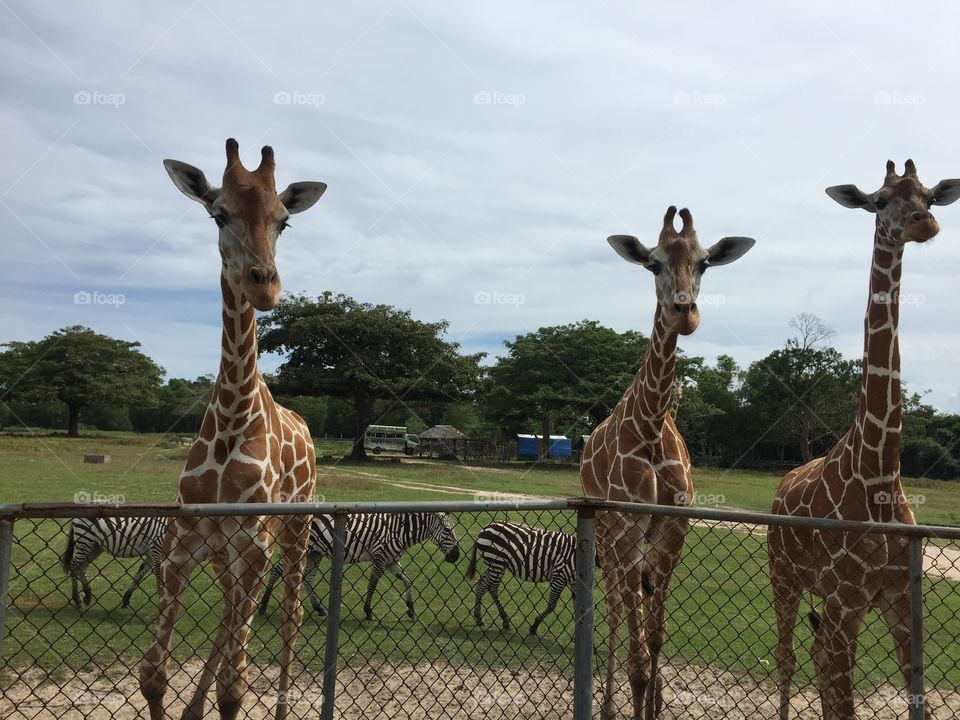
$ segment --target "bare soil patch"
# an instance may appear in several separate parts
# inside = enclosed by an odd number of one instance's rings
[[[527,671],[485,671],[434,662],[416,665],[381,664],[340,670],[337,688],[336,717],[354,720],[383,717],[423,720],[430,718],[470,719],[475,718],[570,718],[573,688],[570,677]],[[86,670],[60,683],[50,682],[45,672],[28,670],[0,693],[0,716],[14,720],[131,720],[147,715],[134,673],[116,669],[110,672]],[[663,720],[695,719],[759,720],[777,717],[776,689],[772,683],[763,683],[710,667],[666,665],[663,669],[665,680]],[[242,716],[256,720],[266,720],[274,715],[277,667],[251,668],[250,685]],[[907,717],[906,695],[898,688],[883,686],[861,700],[858,719],[901,720]],[[289,697],[292,718],[317,718],[321,705],[320,675],[304,671],[299,673]],[[172,674],[167,707],[170,717],[178,717],[192,691],[202,663],[199,659],[187,662]],[[817,694],[808,687],[793,695],[793,717],[805,720],[821,717]],[[927,695],[937,718],[960,718],[960,694],[932,692]],[[627,714],[630,699],[622,688],[614,698],[622,713]],[[599,713],[601,683],[595,679],[595,712]],[[207,718],[219,717],[211,701],[207,708]]]

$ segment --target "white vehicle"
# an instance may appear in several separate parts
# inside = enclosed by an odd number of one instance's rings
[[[386,451],[401,452],[407,455],[414,455],[419,446],[416,434],[408,434],[406,426],[370,425],[367,429],[364,440],[364,447],[376,455]]]

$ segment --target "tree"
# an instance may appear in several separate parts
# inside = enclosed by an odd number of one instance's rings
[[[415,320],[410,313],[387,305],[361,303],[346,295],[327,292],[315,299],[302,295],[286,295],[274,310],[261,318],[259,328],[261,351],[285,353],[287,357],[276,373],[277,393],[292,395],[326,395],[351,400],[355,411],[353,459],[365,459],[364,436],[372,418],[376,400],[387,401],[379,414],[383,415],[413,402],[458,401],[470,396],[475,387],[483,354],[461,355],[459,344],[442,339],[449,327],[446,321],[431,323]]]
[[[552,430],[560,419],[570,420],[573,427],[588,425],[588,431],[608,417],[637,370],[649,343],[643,335],[634,331],[619,333],[594,321],[583,320],[577,323],[542,328],[505,342],[508,353],[491,368],[484,396],[487,411],[500,422],[518,429],[527,422],[536,423],[536,429],[542,436],[539,453],[545,457]]]
[[[78,437],[80,412],[85,408],[94,405],[142,406],[152,404],[164,370],[137,349],[140,344],[111,338],[81,326],[72,326],[57,331],[39,341],[11,342],[4,345],[6,350],[0,354],[0,397],[29,402],[61,401],[68,409],[68,437]]]
[[[166,433],[173,432],[191,434],[198,432],[212,395],[214,384],[213,375],[204,375],[192,380],[181,378],[172,378],[156,392],[157,403],[153,407],[135,408],[130,411],[130,418],[135,432],[157,432]]]
[[[821,346],[834,332],[813,315],[801,314],[792,320],[791,324],[800,334],[787,340],[783,349],[772,352],[766,358],[752,363],[744,374],[741,389],[742,399],[749,409],[748,437],[753,437],[755,445],[764,442],[780,447],[778,460],[793,459],[785,455],[786,448],[795,448],[802,462],[809,462],[814,456],[814,450],[823,451],[838,439],[851,423],[857,402],[861,380],[861,370],[859,361],[845,360],[835,348]]]

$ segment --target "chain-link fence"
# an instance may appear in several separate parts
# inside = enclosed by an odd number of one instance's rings
[[[253,526],[275,532],[295,514],[314,513],[311,558],[315,594],[302,587],[304,618],[296,647],[291,687],[282,700],[291,717],[509,718],[633,717],[637,672],[651,669],[643,645],[633,662],[626,619],[621,625],[608,684],[609,610],[625,615],[630,598],[613,603],[605,585],[609,568],[593,549],[596,526],[603,555],[605,514],[615,511],[658,532],[686,531],[665,604],[666,631],[657,666],[662,718],[779,718],[778,628],[768,561],[767,532],[770,522],[792,531],[857,536],[847,553],[863,564],[881,546],[891,567],[884,596],[907,596],[891,632],[884,612],[866,612],[857,634],[850,697],[857,718],[923,718],[924,702],[935,719],[960,718],[960,530],[944,528],[880,528],[836,521],[790,520],[752,513],[558,500],[548,501],[184,507],[0,506],[0,717],[22,720],[148,717],[147,704],[140,692],[140,663],[153,641],[160,606],[154,562],[168,582],[171,562],[149,536],[132,550],[122,548],[122,532],[164,533],[171,521],[209,534],[211,527],[245,534]],[[192,573],[172,644],[165,703],[169,717],[180,717],[193,699],[218,632],[223,596],[211,561]],[[283,645],[280,607],[284,592],[282,568],[271,571],[277,552],[269,561],[258,560],[254,593],[275,579],[271,596],[261,594],[250,626],[241,718],[275,716]],[[817,632],[827,648],[837,648],[828,602],[805,591],[795,612],[796,669],[785,693],[790,718],[823,718],[811,645]],[[652,617],[659,577],[644,565],[638,596],[646,619]],[[205,717],[219,717],[215,680],[206,694]],[[908,649],[904,666],[896,653],[894,637]],[[625,564],[634,555],[621,547]]]

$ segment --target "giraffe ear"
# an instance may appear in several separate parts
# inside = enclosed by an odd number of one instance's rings
[[[328,187],[324,182],[298,182],[290,184],[278,197],[291,215],[302,212],[313,206],[323,194]]]
[[[754,246],[756,240],[746,237],[725,237],[713,245],[708,250],[708,267],[720,266],[731,263],[740,258]]]
[[[620,256],[629,262],[645,266],[649,266],[651,261],[650,257],[651,251],[642,244],[635,236],[625,235],[612,235],[607,238],[607,241]]]
[[[847,208],[861,208],[870,212],[877,212],[872,196],[868,195],[860,190],[854,184],[833,186],[826,188],[825,192],[838,203]]]
[[[210,186],[203,172],[194,166],[178,161],[168,159],[163,161],[164,167],[178,189],[188,197],[200,203],[209,208],[219,195],[219,190]]]
[[[931,189],[933,196],[932,205],[948,205],[956,201],[960,196],[960,179],[949,179],[941,181]]]

